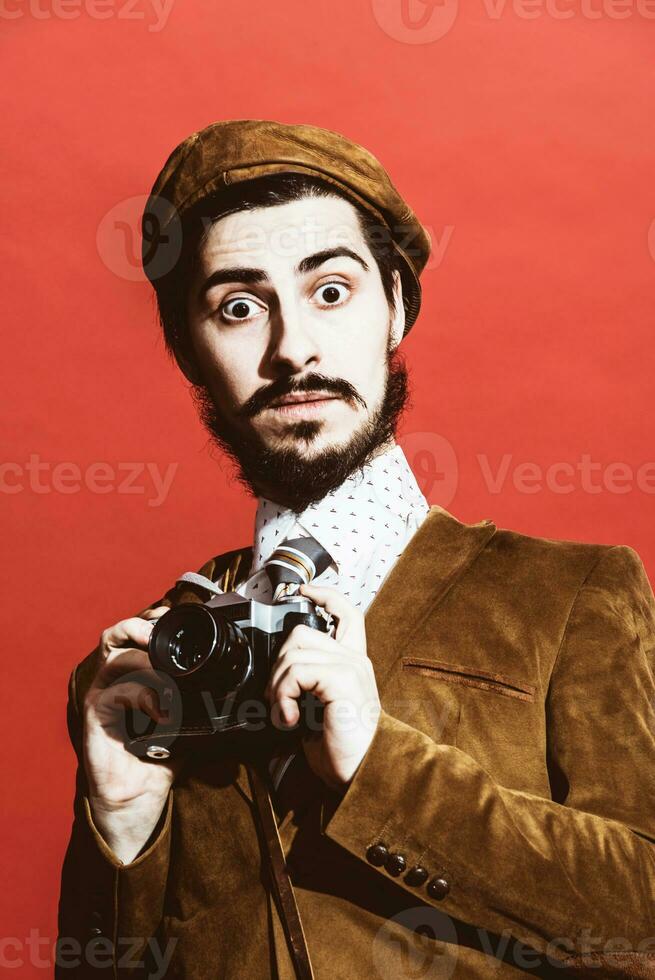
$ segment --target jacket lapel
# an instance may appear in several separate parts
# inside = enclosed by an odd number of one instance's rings
[[[368,655],[373,663],[381,699],[391,669],[425,619],[474,560],[496,532],[496,526],[489,518],[473,525],[461,522],[443,508],[435,505],[412,537],[369,606],[365,616]],[[235,782],[248,800],[253,801],[245,765],[241,763]]]

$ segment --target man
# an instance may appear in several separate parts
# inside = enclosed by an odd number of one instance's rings
[[[79,759],[74,826],[62,873],[57,975],[87,977],[111,966],[114,975],[187,978],[400,977],[655,976],[655,599],[641,561],[632,548],[544,539],[497,528],[491,520],[466,525],[438,506],[429,509],[393,436],[407,398],[407,375],[397,349],[420,308],[419,276],[429,255],[429,237],[372,154],[329,130],[257,120],[214,123],[175,149],[155,183],[144,219],[144,268],[155,286],[166,342],[193,389],[202,419],[258,501],[253,546],[209,559],[197,573],[182,574],[164,598],[104,631],[98,646],[71,674],[68,727]],[[121,735],[126,707],[138,707],[158,723],[168,717],[161,678],[152,671],[146,650],[154,621],[182,601],[203,602],[220,590],[270,602],[273,596],[268,563],[282,541],[317,541],[331,559],[325,572],[298,591],[334,618],[332,634],[298,625],[282,645],[265,690],[271,723],[257,733],[200,733],[178,721],[172,755],[153,744],[150,758],[132,754]],[[298,701],[309,691],[324,705],[320,731],[302,729]]]

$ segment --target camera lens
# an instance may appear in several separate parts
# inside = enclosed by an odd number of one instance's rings
[[[181,626],[169,641],[169,653],[172,663],[181,671],[185,672],[193,669],[199,665],[205,657],[208,646],[211,641],[204,623],[202,624],[193,623],[187,626]]]
[[[251,675],[253,664],[251,651],[246,636],[237,625],[201,604],[183,603],[168,611],[155,625],[150,636],[149,651],[152,666],[172,676],[184,686],[203,687],[221,695],[235,691],[245,683]]]

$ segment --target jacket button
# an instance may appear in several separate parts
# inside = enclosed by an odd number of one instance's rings
[[[436,900],[443,900],[450,890],[450,886],[447,880],[441,877],[434,877],[428,884],[426,889],[429,895]]]
[[[418,865],[409,870],[404,880],[410,886],[418,887],[424,884],[428,877],[428,870],[422,866]]]
[[[406,868],[406,859],[402,854],[396,853],[390,853],[385,862],[385,868],[391,876],[395,877],[401,874]]]
[[[384,865],[389,853],[387,848],[383,843],[379,842],[370,846],[369,846],[366,852],[366,855],[368,862],[377,867]]]

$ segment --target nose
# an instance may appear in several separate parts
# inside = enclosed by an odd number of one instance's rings
[[[293,374],[302,372],[309,365],[317,365],[321,358],[314,325],[309,322],[309,315],[300,308],[297,300],[292,298],[285,302],[280,302],[271,317],[270,361],[276,373],[286,373]]]

